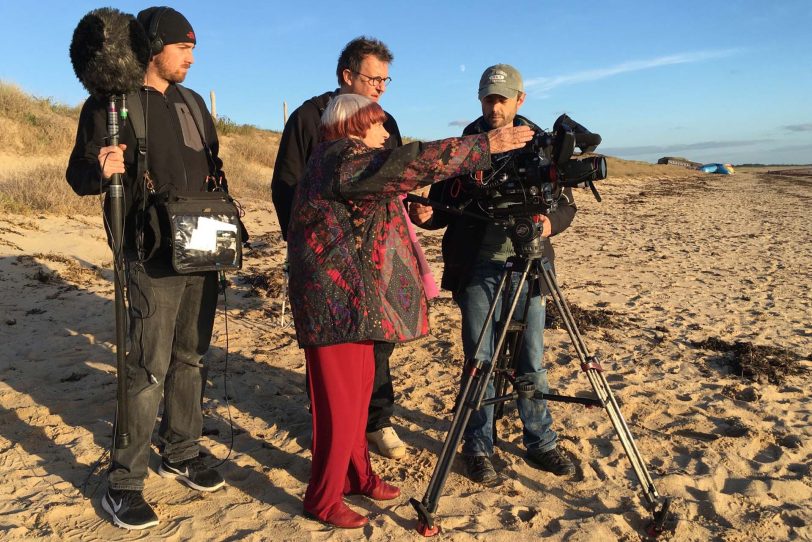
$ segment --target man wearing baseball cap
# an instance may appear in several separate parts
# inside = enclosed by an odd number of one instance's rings
[[[447,228],[442,241],[444,269],[441,286],[451,292],[462,313],[462,336],[465,359],[473,359],[480,333],[487,323],[491,335],[490,340],[485,340],[477,355],[481,361],[491,362],[502,300],[494,310],[493,322],[485,321],[508,257],[514,256],[513,246],[505,227],[467,216],[434,211],[430,207],[412,203],[409,212],[414,223],[428,229]],[[521,75],[517,69],[507,64],[497,64],[486,69],[480,78],[478,96],[481,103],[482,116],[466,127],[462,135],[471,135],[506,126],[528,125],[536,131],[541,131],[534,123],[516,113],[526,99]],[[525,460],[533,467],[561,476],[574,473],[574,464],[557,447],[557,434],[552,428],[552,418],[544,400],[518,399],[518,408],[523,427],[523,443],[526,449]],[[462,451],[467,476],[474,481],[492,487],[502,482],[490,459],[493,453],[493,408],[492,404],[472,413],[464,433]],[[542,367],[546,291],[533,293],[524,321],[526,329],[522,346],[517,356],[517,383],[531,383],[540,392],[549,393],[546,369]],[[566,188],[556,210],[541,217],[544,254],[552,264],[554,253],[549,238],[567,228],[575,216],[576,210],[571,190]],[[433,184],[428,198],[455,208],[472,198],[453,179]],[[514,313],[514,319],[522,320],[528,284],[524,283],[521,297]],[[486,399],[494,397],[493,380],[488,383]],[[470,205],[465,211],[486,215],[475,205]],[[515,287],[519,282],[518,273],[511,276]]]

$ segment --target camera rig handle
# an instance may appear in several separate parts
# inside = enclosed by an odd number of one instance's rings
[[[487,216],[464,210],[473,200],[469,200],[460,207],[456,207],[441,203],[424,197],[411,194],[407,194],[404,201],[430,206],[434,209],[444,211],[458,216],[462,216],[490,223],[507,227],[511,227],[515,225],[516,221],[516,214],[520,216],[530,216],[538,214],[538,209],[534,207],[528,207],[523,213],[509,213],[502,210],[497,210],[494,214]]]
[[[490,221],[488,218],[472,212],[466,211],[464,209],[445,204],[420,196],[413,194],[407,194],[405,200],[406,201],[412,203],[418,203],[423,205],[430,206],[435,210],[439,210],[447,212],[451,214],[458,215],[485,221]],[[467,206],[469,202],[466,202],[462,207]]]

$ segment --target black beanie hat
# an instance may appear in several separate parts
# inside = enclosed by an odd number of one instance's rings
[[[137,19],[141,24],[151,42],[155,37],[160,38],[164,45],[176,43],[191,43],[196,44],[196,37],[193,28],[186,18],[179,12],[169,7],[164,6],[147,8],[138,13]],[[150,35],[150,29],[157,22],[156,36]]]

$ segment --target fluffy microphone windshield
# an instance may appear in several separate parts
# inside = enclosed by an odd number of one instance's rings
[[[142,26],[132,15],[123,13],[113,8],[100,8],[90,12],[81,19],[74,32],[70,47],[70,57],[76,76],[91,95],[99,99],[106,99],[113,95],[125,94],[139,88],[143,83],[144,75],[150,56],[148,39]]]

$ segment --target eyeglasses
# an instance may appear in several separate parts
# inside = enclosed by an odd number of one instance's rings
[[[382,85],[387,86],[391,83],[392,79],[391,77],[381,78],[383,77],[371,77],[365,74],[352,70],[349,71],[365,78],[366,78],[366,82],[371,86],[378,87]]]

